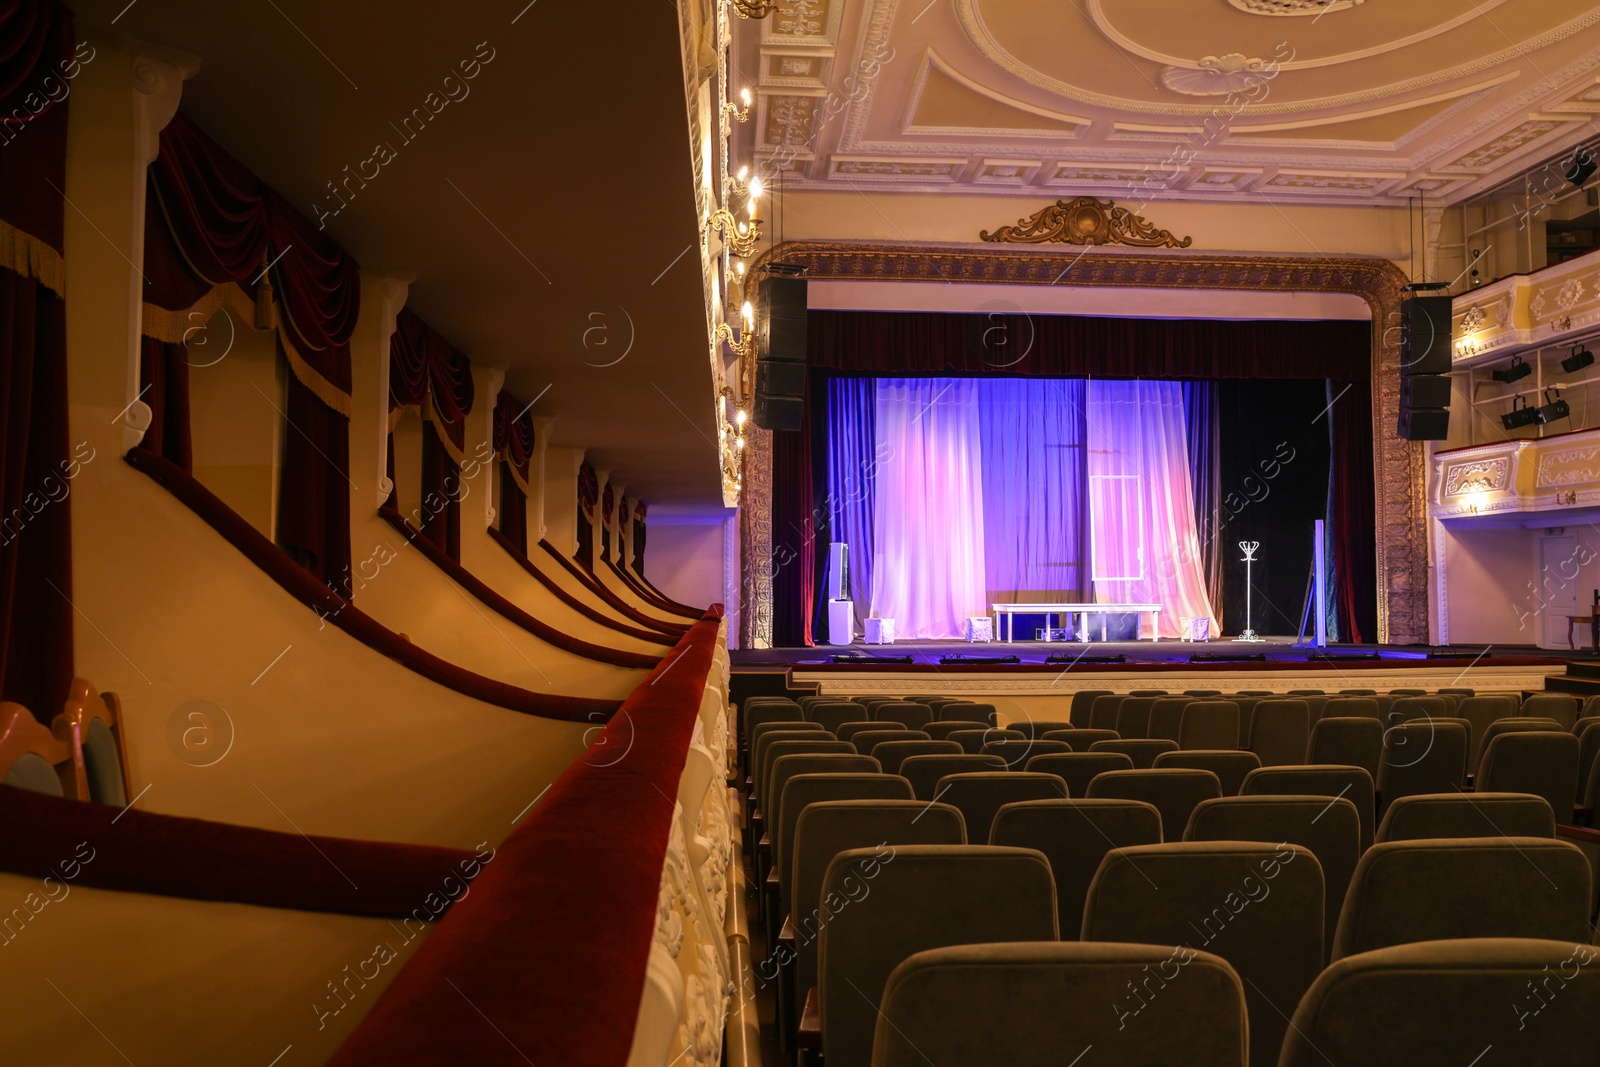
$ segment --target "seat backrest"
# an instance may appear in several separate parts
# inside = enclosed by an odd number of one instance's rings
[[[1220,955],[1239,973],[1246,991],[1251,1063],[1275,1064],[1290,1015],[1321,969],[1323,960],[1324,879],[1319,863],[1309,850],[1289,843],[1226,841],[1169,843],[1116,849],[1106,855],[1088,893],[1082,933],[1084,940],[1187,946]]]
[[[1514,732],[1560,730],[1562,726],[1555,720],[1542,717],[1533,718],[1520,716],[1498,718],[1486,726],[1477,746],[1478,762],[1471,765],[1475,772],[1482,759],[1482,754],[1492,740],[1502,734]]]
[[[1069,712],[1069,720],[1072,726],[1078,728],[1089,728],[1091,724],[1091,710],[1094,700],[1101,696],[1113,695],[1112,690],[1083,690],[1073,694]]]
[[[1521,717],[1541,717],[1553,719],[1562,725],[1564,729],[1570,730],[1578,715],[1579,705],[1578,698],[1569,694],[1544,692],[1532,695],[1524,699],[1520,712]]]
[[[1248,695],[1233,695],[1225,698],[1236,704],[1239,708],[1239,734],[1242,746],[1249,739],[1252,728],[1255,710],[1265,699],[1275,699]]]
[[[1523,731],[1499,735],[1485,747],[1474,786],[1484,791],[1532,794],[1543,798],[1550,806],[1558,823],[1571,825],[1574,816],[1573,807],[1577,797],[1581,742],[1569,732]]]
[[[794,860],[790,914],[795,933],[795,1015],[797,1020],[807,991],[817,984],[817,954],[822,922],[822,887],[825,874],[837,854],[846,850],[920,844],[964,845],[967,839],[961,813],[950,805],[912,800],[844,800],[813,803],[801,810],[795,829],[792,856]],[[776,966],[768,960],[759,974],[768,982],[777,978]],[[856,886],[853,894],[859,898],[863,890]]]
[[[1579,780],[1576,798],[1581,803],[1586,799],[1589,791],[1589,779],[1597,758],[1600,754],[1600,717],[1588,724],[1578,735],[1580,743],[1579,764]]]
[[[934,710],[936,719],[945,718],[940,713],[943,708],[950,705],[964,705],[972,703],[965,698],[938,697],[923,701],[914,701],[920,703],[924,703]]]
[[[777,722],[800,722],[806,719],[799,704],[786,700],[753,698],[746,701],[741,709],[742,713],[744,734],[747,740],[752,739],[756,728],[764,723]]]
[[[980,729],[973,729],[954,731],[946,735],[946,739],[958,743],[964,751],[970,754],[978,754],[990,743],[998,741],[1024,741],[1025,739],[1019,732],[991,727]]]
[[[1339,696],[1331,698],[1323,705],[1321,718],[1346,717],[1364,717],[1378,720],[1380,715],[1379,705],[1375,694],[1368,693],[1363,695]]]
[[[776,796],[769,791],[772,769],[778,759],[792,755],[856,754],[856,749],[848,742],[837,740],[816,740],[816,736],[826,737],[827,734],[774,740],[768,742],[762,754],[761,776],[754,781],[758,807],[765,815],[769,814],[767,806]]]
[[[948,720],[932,722],[922,728],[933,740],[947,740],[953,732],[965,730],[976,730],[981,731],[989,728],[985,722],[971,720]]]
[[[797,776],[815,774],[882,774],[882,768],[878,761],[869,756],[848,752],[832,753],[804,753],[781,755],[769,766],[767,787],[770,811],[763,810],[769,819],[767,830],[770,841],[773,867],[778,867],[780,853],[791,846],[792,842],[780,837],[784,819],[781,804],[788,782]]]
[[[784,740],[838,740],[826,731],[818,729],[814,724],[793,724],[779,723],[767,726],[751,739],[749,754],[749,768],[752,785],[752,795],[759,798],[761,777],[766,765],[765,754],[773,743]]]
[[[1486,730],[1490,724],[1500,719],[1512,717],[1516,712],[1515,702],[1506,695],[1466,696],[1457,706],[1456,715],[1470,723],[1468,766],[1475,768],[1480,758]]]
[[[1236,749],[1240,748],[1239,707],[1234,701],[1195,701],[1185,708],[1180,726],[1179,747],[1185,749]]]
[[[1223,695],[1221,690],[1211,689],[1189,689],[1184,691],[1184,695],[1201,699],[1221,697]]]
[[[762,738],[771,733],[781,731],[786,737],[817,736],[833,736],[820,723],[806,721],[794,722],[790,721],[775,721],[758,724],[748,737],[752,761],[761,749],[758,744]]]
[[[1054,731],[1069,730],[1073,728],[1070,722],[1022,719],[1008,723],[1007,728],[1019,732],[1029,739],[1034,740],[1042,739],[1046,733]]]
[[[1120,706],[1126,695],[1106,694],[1095,697],[1091,707],[1088,727],[1095,729],[1115,729]]]
[[[1055,754],[1074,751],[1073,747],[1066,742],[1057,740],[1041,740],[1035,741],[1010,739],[987,742],[982,749],[982,753],[997,755],[1004,759],[1008,767],[1020,770],[1034,755]]]
[[[1195,702],[1195,698],[1187,696],[1157,698],[1152,705],[1147,737],[1158,739],[1167,739],[1177,743],[1184,709],[1190,704]]]
[[[909,783],[898,775],[871,771],[869,757],[842,757],[856,762],[860,770],[833,769],[795,773],[785,777],[777,804],[777,816],[771,828],[773,865],[779,876],[781,909],[786,915],[791,899],[795,832],[801,813],[809,804],[848,800],[914,800]],[[781,769],[775,769],[774,783],[782,775]],[[791,757],[788,759],[810,759],[814,757]]]
[[[1183,1063],[1213,1067],[1244,1067],[1247,1051],[1243,986],[1225,960],[1211,954],[1156,946],[1072,942],[1055,944],[1023,943],[949,947],[918,953],[898,966],[887,981],[874,1043],[873,1067],[925,1067],[929,1064],[1006,1064],[1018,1067],[1064,1067],[1093,1048],[1083,1062],[1148,1067]],[[1110,1004],[1111,1012],[1062,1011],[1066,1005]],[[1162,992],[1149,1001],[1133,993],[1143,982]],[[1152,981],[1152,976],[1186,974],[1185,982]]]
[[[1246,746],[1259,757],[1262,766],[1298,765],[1305,762],[1311,726],[1310,710],[1305,701],[1297,698],[1262,700],[1256,706]]]
[[[1374,779],[1363,768],[1350,765],[1311,764],[1301,767],[1262,768],[1247,775],[1240,795],[1296,795],[1330,797],[1345,797],[1355,805],[1360,819],[1362,850],[1367,849],[1372,843],[1374,831]]]
[[[62,710],[51,721],[53,735],[67,743],[72,753],[76,798],[119,807],[126,806],[130,790],[129,768],[124,745],[120,698],[113,692],[98,693],[87,679],[73,678]]]
[[[1075,729],[1050,731],[1043,736],[1042,740],[1063,741],[1069,744],[1073,751],[1080,752],[1086,751],[1096,742],[1103,740],[1119,740],[1119,735],[1113,730],[1098,730],[1083,728]]]
[[[1120,752],[1131,759],[1136,769],[1147,769],[1153,767],[1155,758],[1164,752],[1177,751],[1178,746],[1176,742],[1163,739],[1136,739],[1130,740],[1117,739],[1093,742],[1088,749],[1093,752]]]
[[[1132,739],[1149,737],[1151,709],[1159,697],[1131,696],[1124,699],[1118,707],[1117,718],[1114,727],[1122,738]]]
[[[1377,691],[1375,689],[1361,688],[1345,688],[1338,691],[1340,696],[1366,697],[1376,695]]]
[[[1466,778],[1467,735],[1465,727],[1456,723],[1424,718],[1400,723],[1386,730],[1377,783],[1381,811],[1401,796],[1455,791],[1463,788]]]
[[[1127,695],[1135,697],[1162,697],[1170,695],[1168,691],[1163,689],[1136,689],[1130,691]]]
[[[1015,941],[1053,941],[1057,939],[1054,884],[1046,858],[1034,850],[968,845],[912,845],[850,850],[836,855],[824,878],[818,985],[825,1061],[831,1067],[869,1067],[879,1010],[890,973],[913,953],[944,946]]]
[[[22,705],[12,702],[0,702],[0,780],[3,784],[56,796],[68,796],[74,775],[73,756],[70,746],[57,738]]]
[[[1329,951],[1342,902],[1361,853],[1359,814],[1354,804],[1343,798],[1257,795],[1205,800],[1193,811],[1183,840],[1202,841],[1244,840],[1262,842],[1286,842],[1309,849],[1322,868],[1325,888],[1323,922],[1324,954]]]
[[[1399,799],[1388,808],[1375,836],[1377,842],[1438,838],[1503,837],[1530,837],[1555,838],[1556,822],[1551,805],[1540,797],[1521,793],[1490,792],[1452,793],[1414,795]]]
[[[869,754],[881,764],[885,773],[897,775],[904,760],[912,756],[934,754],[960,754],[963,750],[959,744],[948,741],[907,739],[883,741],[872,746]]]
[[[1134,800],[1081,798],[1036,800],[1007,803],[997,811],[991,829],[990,844],[1038,849],[1049,859],[1055,881],[1061,935],[1064,940],[1076,940],[1080,936],[1085,898],[1102,858],[1113,848],[1161,843],[1162,827],[1159,812],[1149,803]]]
[[[1438,696],[1420,695],[1409,695],[1398,698],[1389,710],[1385,720],[1387,725],[1391,726],[1425,717],[1442,717],[1450,714],[1451,710],[1447,701]]]
[[[1427,695],[1427,690],[1423,688],[1406,687],[1404,688],[1390,688],[1389,693],[1397,698],[1419,697]]]
[[[849,741],[862,753],[869,753],[879,744],[895,741],[932,741],[924,731],[899,728],[897,723],[874,723],[879,729],[854,731]]]
[[[1162,816],[1163,841],[1180,841],[1193,809],[1204,800],[1222,796],[1220,782],[1215,774],[1206,770],[1182,768],[1106,771],[1090,782],[1086,797],[1144,801],[1156,807]]]
[[[898,723],[909,729],[921,729],[934,720],[933,710],[926,705],[914,702],[897,701],[879,703],[869,710],[872,720],[887,723]]]
[[[943,802],[952,804],[961,810],[967,827],[969,842],[988,843],[995,813],[1003,806],[1014,802],[1050,799],[1066,799],[1067,791],[1064,781],[1055,774],[1019,771],[963,773],[948,776],[939,782],[935,794]]]
[[[920,730],[910,730],[894,722],[871,721],[866,723],[854,722],[841,724],[837,733],[839,739],[857,743],[863,735],[870,735],[866,743],[867,748],[862,751],[869,750],[871,744],[881,740],[930,739],[928,734]],[[881,736],[891,734],[895,737]]]
[[[1482,937],[1539,937],[1588,943],[1592,935],[1588,926],[1591,874],[1587,858],[1575,845],[1557,839],[1498,837],[1393,841],[1374,844],[1361,858],[1341,912],[1331,956],[1333,960],[1394,945],[1429,940]]]
[[[1344,764],[1364,768],[1375,781],[1381,760],[1384,731],[1382,722],[1375,716],[1326,716],[1313,725],[1305,762],[1313,764]]]
[[[916,799],[927,802],[934,799],[940,780],[949,775],[973,772],[1006,771],[1006,765],[1000,757],[971,753],[965,753],[958,755],[924,755],[908,757],[901,763],[900,774],[910,782]]]
[[[820,723],[832,732],[839,733],[839,728],[846,723],[855,723],[871,721],[869,711],[860,704],[852,702],[831,702],[814,705],[810,710],[809,717],[811,721]]]
[[[1154,769],[1171,768],[1182,768],[1206,770],[1217,776],[1224,797],[1237,796],[1245,778],[1249,772],[1262,766],[1256,753],[1245,751],[1209,750],[1185,750],[1163,753],[1157,756],[1153,765]]]
[[[975,720],[983,722],[992,727],[997,725],[997,710],[993,704],[962,701],[941,706],[936,713],[936,721],[955,720]]]
[[[1594,1057],[1594,1020],[1600,1017],[1600,967],[1591,965],[1600,950],[1570,943],[1530,939],[1490,938],[1399,945],[1348,957],[1327,968],[1312,985],[1297,1009],[1278,1067],[1325,1067],[1329,1064],[1403,1064],[1409,1067],[1483,1067],[1492,1061],[1510,1064],[1577,1064]]]
[[[1110,752],[1080,752],[1076,752],[1034,756],[1023,768],[1028,771],[1054,774],[1066,783],[1069,797],[1078,798],[1086,797],[1089,784],[1098,774],[1114,770],[1134,770],[1132,759],[1125,754]]]

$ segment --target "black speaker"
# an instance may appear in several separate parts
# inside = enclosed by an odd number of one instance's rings
[[[796,431],[802,429],[803,413],[803,397],[789,397],[765,396],[758,392],[754,399],[753,408],[753,421],[758,427],[772,431]]]
[[[808,368],[806,364],[769,360],[757,360],[756,395],[778,398],[803,398],[805,394]]]
[[[1401,438],[1408,440],[1444,440],[1448,437],[1449,417],[1449,410],[1437,408],[1414,408],[1402,406],[1400,410],[1398,431]]]
[[[1449,408],[1451,400],[1452,382],[1448,375],[1406,375],[1401,380],[1401,404],[1406,407],[1419,408]]]
[[[807,282],[805,278],[768,275],[762,280],[759,297],[760,306],[757,312],[757,358],[804,363],[807,359],[806,317],[807,313]]]
[[[1407,375],[1426,374],[1446,374],[1451,370],[1452,352],[1452,298],[1448,295],[1415,295],[1406,300],[1403,307],[1402,372]]]

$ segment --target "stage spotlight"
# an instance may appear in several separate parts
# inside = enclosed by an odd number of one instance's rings
[[[1595,357],[1584,347],[1578,346],[1571,355],[1561,362],[1562,369],[1569,374],[1589,366],[1595,362]]]
[[[1536,421],[1541,425],[1570,417],[1570,406],[1567,401],[1560,397],[1558,389],[1556,398],[1552,401],[1550,397],[1551,389],[1544,390],[1545,404],[1535,409]]]
[[[1565,180],[1576,186],[1581,186],[1597,171],[1597,165],[1590,153],[1584,148],[1580,147],[1574,152],[1564,176]]]
[[[1493,380],[1504,383],[1514,382],[1532,373],[1532,369],[1519,355],[1513,358],[1509,367],[1492,370],[1491,375]]]
[[[1538,420],[1538,409],[1526,405],[1526,397],[1519,396],[1514,399],[1512,409],[1502,415],[1502,422],[1506,430],[1513,430],[1535,424]]]

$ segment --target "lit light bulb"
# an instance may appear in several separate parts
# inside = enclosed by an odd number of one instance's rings
[[[743,304],[741,310],[741,315],[746,328],[750,327],[753,323],[753,307],[750,301],[746,300]]]
[[[751,93],[748,87],[741,90],[740,95],[741,100],[745,107],[749,107],[751,103]]]
[[[754,202],[762,195],[763,189],[763,184],[758,176],[750,178],[749,188],[752,210],[754,207]]]
[[[745,424],[747,416],[745,411],[741,408],[736,411],[736,424],[741,427]]]
[[[742,166],[738,172],[738,179],[742,184],[747,180],[749,172],[749,167],[747,166]]]
[[[744,438],[741,436],[736,438],[735,445],[737,450],[742,450],[745,446]]]
[[[740,262],[735,265],[736,274],[742,279],[745,270],[744,263]]]

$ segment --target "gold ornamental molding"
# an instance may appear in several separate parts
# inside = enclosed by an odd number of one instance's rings
[[[1013,225],[1003,226],[993,231],[979,231],[981,241],[1002,243],[1088,245],[1097,246],[1120,244],[1136,247],[1188,248],[1192,243],[1192,237],[1177,238],[1168,230],[1155,227],[1142,216],[1115,205],[1114,201],[1087,197],[1078,197],[1069,201],[1061,199]]]
[[[1386,643],[1425,643],[1428,639],[1427,511],[1423,446],[1398,437],[1401,300],[1408,277],[1392,263],[1382,259],[1283,254],[1233,255],[1100,249],[1085,252],[1046,247],[983,248],[969,245],[789,242],[768,250],[751,266],[748,299],[757,302],[764,266],[783,264],[803,268],[809,280],[869,280],[1193,289],[1347,293],[1361,297],[1372,310],[1372,419],[1374,458],[1378,641]],[[756,433],[744,451],[743,562],[746,639],[770,642],[772,575],[794,552],[771,527],[770,457],[765,434]]]

